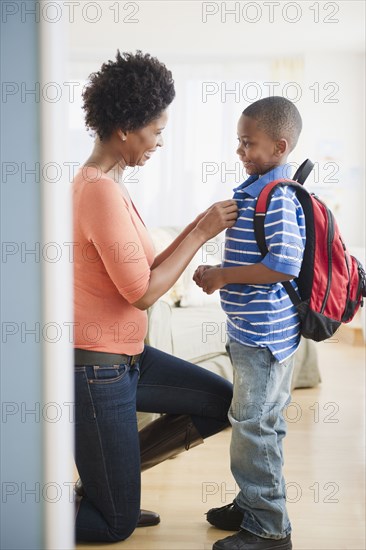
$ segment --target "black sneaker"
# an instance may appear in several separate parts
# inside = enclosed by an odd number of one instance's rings
[[[235,531],[239,531],[243,517],[243,513],[240,508],[236,504],[234,500],[231,504],[222,507],[210,509],[206,514],[206,518],[209,523],[214,526],[222,530]]]
[[[234,535],[227,537],[216,542],[213,546],[213,550],[292,550],[291,534],[282,539],[270,539],[257,536],[243,529],[242,529]]]

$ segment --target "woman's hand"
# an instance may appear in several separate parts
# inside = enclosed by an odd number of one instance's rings
[[[201,267],[207,267],[202,273],[200,277],[199,282],[195,281],[202,289],[205,293],[210,294],[219,289],[225,286],[223,275],[223,268],[219,267],[211,266],[200,266],[198,269]]]
[[[211,206],[204,211],[197,215],[196,217],[191,224],[192,228],[192,229],[196,227],[198,223],[206,214],[211,207]]]
[[[216,266],[201,265],[197,267],[193,276],[193,279],[196,284],[201,287],[201,279],[204,272],[208,269],[215,267]]]
[[[201,232],[207,240],[215,236],[226,228],[232,227],[235,223],[238,216],[238,208],[235,200],[229,199],[231,200],[222,201],[215,203],[203,213],[196,226],[195,229]]]

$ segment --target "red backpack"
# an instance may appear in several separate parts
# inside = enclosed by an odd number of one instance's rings
[[[347,250],[332,212],[316,195],[307,191],[302,185],[314,166],[310,160],[306,160],[295,173],[293,180],[275,180],[266,185],[261,192],[257,200],[254,221],[254,227],[257,243],[263,256],[269,253],[265,240],[264,226],[265,216],[273,191],[280,186],[291,185],[296,191],[296,195],[304,211],[306,227],[306,243],[302,265],[299,275],[295,280],[299,290],[300,298],[289,281],[282,283],[297,309],[301,322],[301,336],[320,342],[331,337],[342,323],[346,323],[352,320],[359,307],[363,305],[363,297],[366,297],[366,275],[361,263],[353,256]]]

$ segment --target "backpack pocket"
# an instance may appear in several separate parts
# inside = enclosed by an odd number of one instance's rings
[[[349,268],[350,274],[348,298],[342,318],[342,322],[347,323],[351,321],[355,315],[360,306],[363,307],[363,298],[366,297],[366,275],[362,265],[357,258],[349,254],[350,263]]]

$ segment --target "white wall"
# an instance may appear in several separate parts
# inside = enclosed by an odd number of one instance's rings
[[[154,0],[127,2],[120,1],[118,13],[115,1],[105,0],[96,7],[80,4],[74,10],[74,19],[70,26],[71,52],[83,53],[88,57],[93,51],[96,62],[102,61],[118,47],[122,50],[141,48],[156,54],[184,59],[210,58],[216,60],[220,57],[233,59],[244,54],[266,55],[274,52],[280,55],[308,52],[362,50],[364,42],[363,27],[365,6],[357,0],[343,0],[335,2],[274,1],[240,2],[202,2],[195,0],[158,1]],[[318,4],[318,14],[316,12],[314,4]],[[230,16],[229,10],[236,12]]]
[[[213,201],[230,196],[232,188],[244,179],[235,154],[237,118],[249,102],[270,93],[269,83],[281,83],[273,88],[275,93],[294,99],[303,117],[304,127],[299,143],[290,160],[297,163],[309,156],[316,163],[318,171],[308,185],[325,198],[336,213],[347,242],[355,246],[364,246],[364,112],[363,108],[364,76],[363,29],[364,3],[360,2],[180,2],[120,2],[118,15],[115,2],[103,1],[99,8],[75,9],[74,20],[70,27],[70,49],[69,68],[70,80],[84,81],[91,71],[98,70],[102,62],[114,58],[116,50],[133,51],[138,48],[158,56],[173,72],[176,82],[177,96],[171,107],[170,121],[164,133],[165,146],[145,168],[127,179],[127,184],[148,225],[184,224]],[[81,102],[71,104],[71,140],[76,162],[85,160],[93,141],[83,129]],[[224,92],[236,89],[237,95]],[[211,89],[212,96],[203,92]]]

